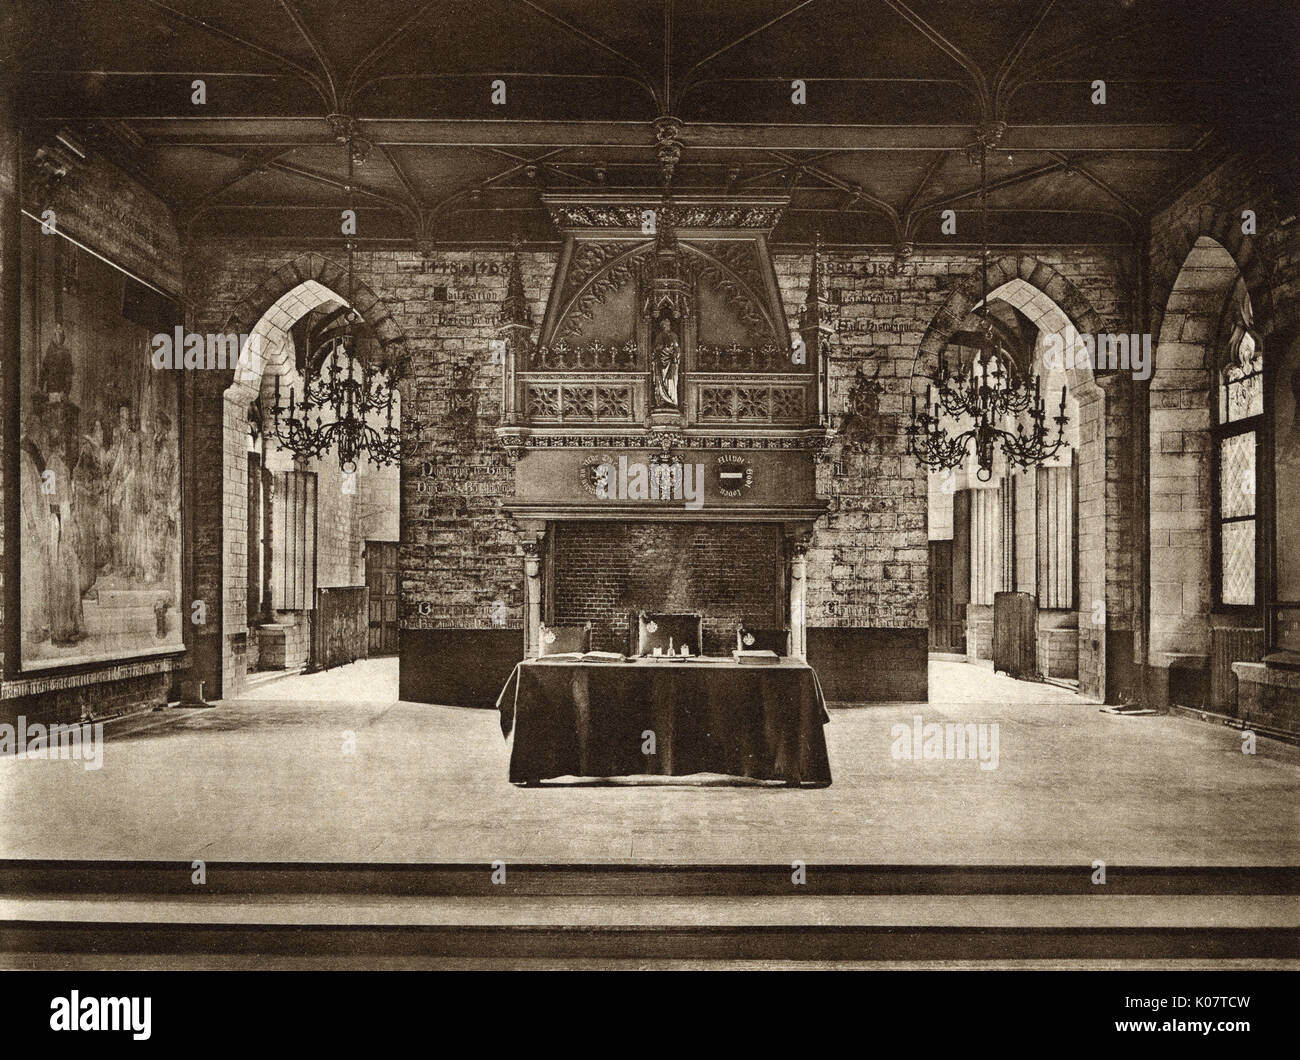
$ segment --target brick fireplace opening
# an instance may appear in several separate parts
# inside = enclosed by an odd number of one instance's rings
[[[788,595],[782,529],[780,524],[579,520],[554,522],[546,536],[545,621],[549,624],[593,623],[593,647],[600,650],[627,651],[630,615],[639,612],[700,612],[704,617],[704,649],[707,654],[726,654],[735,647],[734,633],[737,622],[770,629],[785,626]]]

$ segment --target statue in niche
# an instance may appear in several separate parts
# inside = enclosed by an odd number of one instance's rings
[[[679,408],[679,377],[681,361],[681,344],[678,337],[673,316],[666,310],[657,318],[655,334],[652,341],[652,366],[654,385],[654,408]]]

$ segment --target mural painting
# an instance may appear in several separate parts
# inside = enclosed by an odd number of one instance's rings
[[[24,670],[143,656],[182,649],[179,404],[177,375],[151,367],[150,328],[127,317],[124,302],[133,295],[127,276],[62,237],[40,235],[33,226],[23,234],[29,276],[40,278],[25,291],[20,390],[20,659]]]

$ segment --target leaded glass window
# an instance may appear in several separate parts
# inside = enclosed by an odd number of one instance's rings
[[[1220,374],[1219,389],[1219,423],[1224,424],[1263,414],[1263,354],[1252,334],[1240,326],[1234,331],[1228,354]]]
[[[1214,441],[1215,509],[1214,531],[1216,606],[1253,606],[1256,602],[1257,568],[1257,499],[1256,484],[1257,436],[1263,413],[1263,348],[1253,331],[1249,297],[1241,284],[1231,311],[1231,327],[1219,363]]]

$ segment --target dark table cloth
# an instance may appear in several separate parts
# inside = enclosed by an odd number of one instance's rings
[[[801,660],[783,658],[778,665],[744,666],[733,663],[638,661],[622,663],[528,660],[517,665],[497,701],[504,736],[514,735],[509,774],[511,782],[528,783],[561,776],[600,777],[710,773],[825,787],[831,780],[823,727],[829,719],[815,671]],[[646,730],[654,733],[655,754],[642,753]]]

